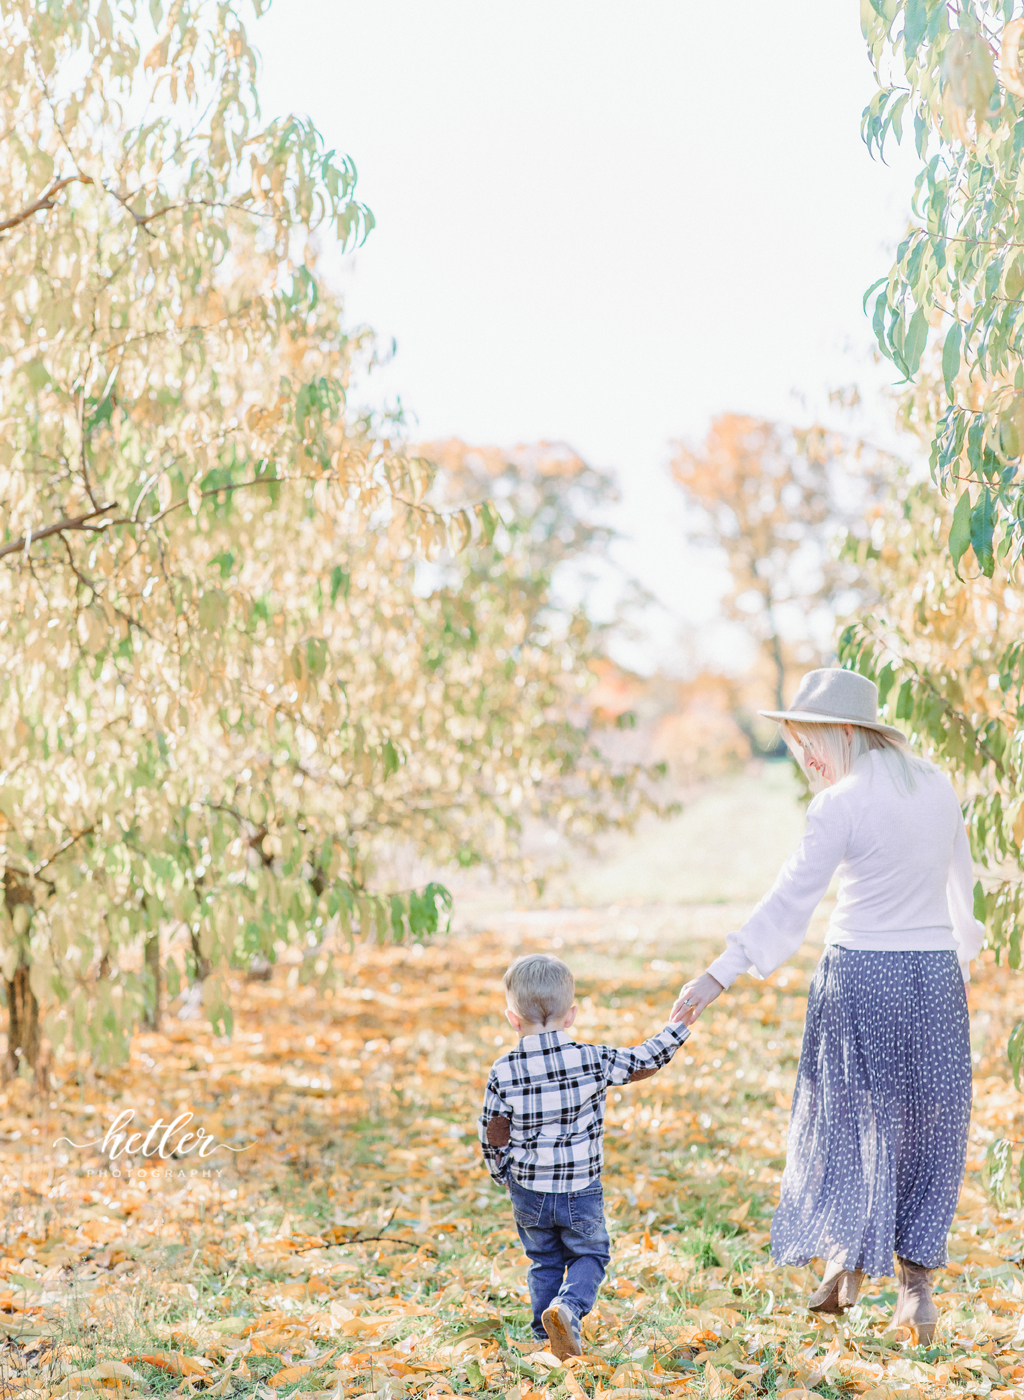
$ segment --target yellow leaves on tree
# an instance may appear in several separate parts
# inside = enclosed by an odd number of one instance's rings
[[[354,195],[355,171],[297,117],[260,125],[251,84],[255,69],[238,6],[195,0],[174,4],[157,46],[141,58],[130,0],[48,7],[3,0],[0,24],[0,491],[6,508],[0,558],[0,855],[8,880],[0,933],[10,1004],[24,1005],[30,1026],[12,1029],[13,1066],[28,1071],[38,1060],[37,1001],[52,1043],[117,1057],[139,1014],[158,1021],[162,988],[174,996],[183,978],[203,981],[202,1005],[222,1031],[231,1025],[224,970],[302,943],[304,976],[324,975],[332,937],[424,938],[442,926],[450,898],[437,882],[414,888],[399,876],[414,863],[514,861],[523,819],[552,807],[577,834],[635,809],[627,783],[598,758],[576,777],[590,738],[568,713],[588,678],[589,622],[552,606],[549,564],[521,543],[538,521],[507,508],[505,523],[483,492],[440,499],[434,465],[348,398],[371,344],[344,331],[339,302],[319,276],[310,238],[321,225],[357,239],[372,223]],[[571,491],[587,474],[579,459],[566,463],[559,531],[572,519]],[[376,887],[374,867],[398,854]]]
[[[697,450],[677,443],[672,463],[672,473],[696,511],[691,539],[721,552],[730,578],[727,613],[750,633],[765,659],[771,691],[762,698],[763,707],[784,708],[789,679],[829,654],[836,612],[846,594],[846,607],[859,588],[860,576],[855,556],[839,557],[836,546],[847,533],[864,533],[863,513],[879,471],[879,456],[818,427],[800,432],[768,421],[727,413],[715,419],[704,445]]]

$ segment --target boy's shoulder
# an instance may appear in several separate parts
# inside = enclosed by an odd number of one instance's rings
[[[494,1060],[490,1072],[500,1077],[524,1070],[528,1074],[535,1065],[538,1069],[549,1059],[557,1058],[566,1067],[576,1067],[586,1063],[597,1063],[608,1051],[610,1047],[565,1039],[548,1045],[532,1044],[539,1037],[527,1037]]]

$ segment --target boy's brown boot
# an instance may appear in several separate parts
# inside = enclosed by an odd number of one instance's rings
[[[579,1323],[568,1307],[564,1304],[555,1303],[543,1311],[541,1320],[548,1337],[551,1351],[558,1360],[582,1355],[583,1351],[580,1336]]]
[[[840,1314],[855,1303],[866,1275],[863,1271],[838,1269],[830,1273],[830,1267],[827,1267],[822,1281],[808,1299],[808,1307],[811,1311],[827,1314]]]
[[[920,1346],[930,1345],[935,1333],[938,1317],[937,1308],[932,1296],[932,1270],[897,1256],[898,1298],[893,1320],[893,1327],[905,1326],[910,1329],[914,1344]]]

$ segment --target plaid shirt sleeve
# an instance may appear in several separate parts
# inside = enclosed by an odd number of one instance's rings
[[[496,1071],[492,1069],[487,1082],[483,1107],[478,1124],[478,1132],[485,1164],[492,1178],[501,1185],[505,1184],[511,1152],[509,1144],[512,1114],[510,1109],[501,1096]]]
[[[619,1048],[603,1047],[608,1084],[625,1084],[632,1078],[646,1078],[670,1062],[679,1047],[689,1036],[691,1030],[681,1023],[670,1023],[659,1033],[638,1046]]]

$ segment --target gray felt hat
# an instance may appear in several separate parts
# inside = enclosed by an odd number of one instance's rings
[[[903,742],[907,738],[899,728],[878,722],[878,690],[874,682],[856,672],[835,668],[811,670],[803,677],[790,709],[782,711],[759,710],[759,714],[769,719],[808,723],[852,724],[872,729]]]

